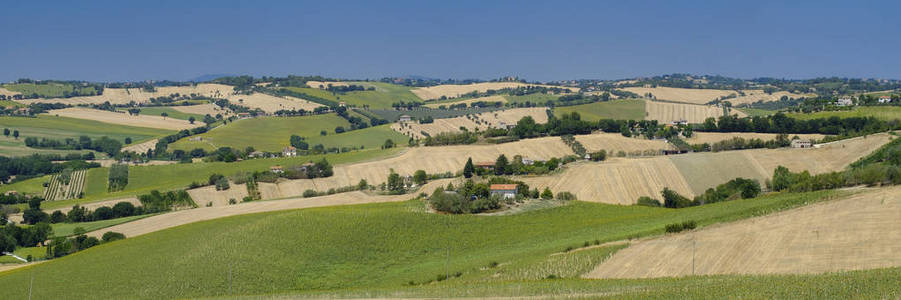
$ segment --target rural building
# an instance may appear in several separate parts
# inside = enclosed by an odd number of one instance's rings
[[[282,166],[276,165],[277,166],[272,166],[271,165],[270,170],[273,174],[274,173],[280,174],[285,172],[284,171]]]
[[[681,120],[675,120],[670,123],[674,126],[681,125],[688,125],[688,121],[684,119],[679,119]]]
[[[892,102],[892,100],[890,96],[880,96],[878,100],[879,103],[888,103]]]
[[[283,149],[283,156],[288,157],[293,157],[297,155],[297,151],[295,147],[291,146],[288,146]]]
[[[490,192],[492,196],[496,195],[504,199],[515,198],[517,191],[517,184],[491,184],[490,187]]]
[[[493,162],[475,162],[474,165],[477,168],[483,168],[491,170],[493,170],[495,166],[495,163]]]
[[[252,117],[251,116],[250,113],[242,112],[241,112],[237,114],[239,118],[243,119],[248,118]]]
[[[812,148],[813,144],[811,140],[807,139],[793,139],[791,142],[791,147],[794,148]]]
[[[264,152],[260,151],[254,151],[250,153],[249,156],[255,158],[260,158],[265,156]]]
[[[306,171],[311,167],[313,167],[315,164],[311,162],[307,162],[299,166],[299,168],[300,170],[305,172]]]
[[[850,97],[841,97],[843,98],[839,98],[835,103],[836,106],[853,106],[853,99]]]
[[[408,122],[412,120],[411,116],[407,115],[401,115],[398,120],[398,121],[403,122]]]
[[[532,165],[536,162],[545,162],[544,160],[528,158],[523,158],[522,161],[523,164],[526,165]]]

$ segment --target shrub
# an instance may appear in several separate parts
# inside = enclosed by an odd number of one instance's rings
[[[659,200],[651,198],[646,196],[643,196],[638,198],[636,205],[646,206],[653,207],[658,207],[662,206],[662,205]]]
[[[668,233],[677,233],[682,231],[683,229],[683,225],[680,223],[672,223],[674,224],[669,224],[665,225],[665,231]]]
[[[664,206],[668,208],[677,208],[688,207],[692,205],[690,200],[674,191],[667,188],[664,188],[662,192],[661,192],[664,199]]]
[[[569,201],[573,200],[577,200],[577,197],[573,194],[569,192],[559,192],[556,197],[556,199],[561,200]]]
[[[105,243],[124,239],[126,238],[124,234],[117,232],[107,231],[109,232],[104,233],[102,237],[102,242]]]
[[[547,186],[542,192],[540,196],[541,198],[546,200],[551,199],[553,198],[553,194]]]
[[[302,195],[305,198],[314,197],[318,195],[319,194],[315,191],[311,189],[308,189],[304,191]]]

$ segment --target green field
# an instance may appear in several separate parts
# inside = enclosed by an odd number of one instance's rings
[[[52,224],[53,232],[53,236],[60,237],[70,236],[74,234],[75,229],[80,227],[86,231],[84,232],[89,232],[108,227],[132,221],[151,216],[149,215],[140,215],[136,216],[132,216],[92,222],[68,223],[62,223]]]
[[[173,131],[141,127],[136,127],[112,124],[83,119],[79,119],[46,115],[40,115],[34,118],[26,117],[0,117],[0,128],[7,128],[20,131],[20,139],[30,136],[52,138],[56,139],[75,138],[84,135],[94,138],[105,136],[124,142],[125,137],[131,137],[134,144],[154,138],[174,133]]]
[[[0,107],[24,107],[25,105],[21,103],[15,101],[9,100],[0,100]]]
[[[153,190],[169,190],[185,188],[192,182],[206,182],[211,174],[231,175],[241,171],[248,172],[268,170],[270,166],[300,164],[325,158],[333,165],[365,161],[390,156],[400,152],[402,148],[394,148],[385,150],[375,149],[349,152],[336,154],[301,156],[288,158],[254,159],[230,163],[219,162],[146,166],[129,166],[129,182],[124,190],[110,193],[106,191],[108,178],[102,175],[108,174],[108,168],[93,169],[87,174],[84,198],[47,202],[42,203],[42,209],[51,210],[62,207],[69,207],[78,203],[86,203],[147,193]],[[47,179],[30,179],[10,186],[10,188],[38,186]]]
[[[504,96],[509,103],[523,103],[527,102],[532,103],[537,103],[543,105],[549,101],[553,101],[560,97],[559,95],[536,93],[535,94],[531,94],[519,96],[506,95]]]
[[[68,84],[52,83],[44,84],[18,83],[13,84],[3,84],[1,87],[11,91],[19,92],[26,96],[37,94],[40,98],[57,98],[64,97],[64,93],[76,91],[80,94],[87,95],[92,95],[97,93],[96,89],[92,86],[86,87],[79,87],[77,88]]]
[[[4,184],[0,185],[0,192],[15,191],[19,193],[36,194],[41,195],[44,189],[43,184],[51,179],[50,175],[24,180],[11,184]]]
[[[24,137],[21,137],[17,139],[10,137],[0,136],[0,156],[15,157],[32,155],[33,154],[58,154],[64,156],[70,153],[76,153],[83,154],[89,152],[94,152],[90,150],[60,150],[48,149],[30,148],[25,146]],[[96,156],[101,157],[106,155],[99,152],[95,152]]]
[[[874,117],[885,121],[896,120],[901,120],[901,106],[859,106],[850,111],[826,111],[804,114],[806,113],[797,113],[787,114],[788,117],[805,120],[823,118],[827,118],[835,116],[843,118],[852,117]]]
[[[400,101],[407,102],[423,102],[416,95],[409,91],[413,88],[403,86],[378,82],[349,82],[350,84],[361,85],[365,87],[375,87],[376,91],[354,91],[341,94],[328,91],[316,88],[287,87],[288,90],[313,96],[337,102],[344,102],[351,106],[362,107],[366,105],[373,109],[381,109],[392,108],[392,104]]]
[[[168,118],[172,118],[176,119],[187,120],[191,117],[194,117],[197,122],[201,122],[204,116],[202,115],[185,113],[174,109],[170,107],[141,107],[140,115],[162,116],[162,113],[166,113]],[[120,109],[120,111],[126,112],[128,109]]]
[[[407,138],[402,135],[391,130],[389,124],[336,134],[335,127],[342,126],[346,130],[350,128],[350,123],[334,114],[319,115],[298,117],[265,117],[240,120],[200,135],[207,141],[191,141],[187,139],[183,139],[173,144],[168,148],[189,151],[195,148],[202,148],[209,151],[225,146],[243,150],[250,145],[260,151],[279,152],[285,147],[289,145],[290,136],[295,134],[305,138],[310,147],[317,144],[322,144],[327,147],[363,147],[367,149],[378,148],[389,138],[402,145],[406,144]],[[325,137],[320,134],[323,129],[328,133]]]
[[[598,102],[579,105],[558,107],[554,108],[554,113],[558,117],[565,113],[578,112],[581,116],[582,120],[595,121],[603,119],[643,120],[645,116],[645,102],[636,100],[612,100],[605,102]]]
[[[423,212],[421,201],[329,207],[245,215],[195,223],[103,245],[32,267],[14,270],[0,275],[0,287],[10,295],[25,295],[32,270],[35,274],[35,298],[192,298],[208,296],[296,293],[366,297],[369,290],[384,296],[407,295],[412,297],[457,295],[464,296],[554,294],[584,290],[618,289],[622,283],[634,287],[633,293],[644,293],[643,284],[655,287],[649,291],[693,295],[710,295],[680,283],[716,286],[732,281],[739,288],[752,284],[754,276],[714,276],[643,280],[582,280],[574,278],[617,248],[605,248],[555,256],[570,247],[581,247],[586,242],[604,242],[663,233],[663,225],[692,219],[702,226],[770,213],[816,202],[851,192],[821,191],[801,194],[776,194],[758,198],[717,203],[676,210],[672,209],[576,202],[569,205],[505,216],[441,215]],[[897,290],[897,270],[858,272],[843,282],[866,279],[877,295],[889,289]],[[788,277],[785,286],[775,290],[790,290],[799,284],[818,284],[815,276],[773,276],[768,278]],[[447,271],[453,278],[436,284],[431,282]],[[757,286],[757,293],[765,293],[773,288],[772,284]],[[550,275],[571,278],[563,280],[539,280]],[[569,268],[554,267],[562,264]]]
[[[762,109],[750,108],[733,108],[740,111],[752,117],[757,116],[765,116],[772,115],[776,113],[776,111]]]
[[[14,252],[14,254],[23,258],[27,258],[28,255],[31,255],[33,260],[41,259],[46,256],[46,247],[27,247],[25,248],[17,248]],[[22,263],[17,259],[10,256],[2,255],[0,258],[0,264],[9,263]]]

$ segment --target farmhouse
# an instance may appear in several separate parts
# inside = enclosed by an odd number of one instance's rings
[[[250,153],[249,156],[253,158],[260,158],[265,156],[264,152],[260,151],[254,151]]]
[[[292,146],[288,146],[284,148],[282,152],[284,157],[293,157],[297,155],[297,151],[295,147]]]
[[[412,120],[411,116],[407,115],[401,115],[398,120],[400,122],[408,122]]]
[[[482,168],[490,170],[493,170],[495,166],[495,163],[493,162],[488,162],[484,161],[482,162],[475,162],[474,165],[477,168]]]
[[[850,97],[846,97],[848,96],[840,98],[835,102],[836,107],[837,106],[852,106],[853,104],[853,99]]]
[[[491,184],[490,187],[490,192],[492,196],[496,195],[504,199],[515,198],[517,191],[517,184]]]
[[[273,173],[279,174],[284,173],[283,167],[278,165],[274,166],[272,166],[270,167],[270,171]]]
[[[879,103],[888,103],[892,102],[892,100],[890,96],[880,96],[878,100]]]
[[[239,118],[244,119],[249,118],[251,117],[250,113],[245,112],[241,112],[237,114]]]
[[[813,147],[813,143],[811,140],[807,139],[793,139],[791,142],[791,147],[794,148],[811,148]]]

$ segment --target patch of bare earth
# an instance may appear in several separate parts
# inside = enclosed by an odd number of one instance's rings
[[[158,116],[142,115],[135,116],[124,112],[115,112],[77,107],[71,107],[62,109],[48,111],[47,114],[51,115],[90,120],[113,124],[141,127],[175,130],[189,129],[202,126],[200,122],[193,124],[186,120]]]

